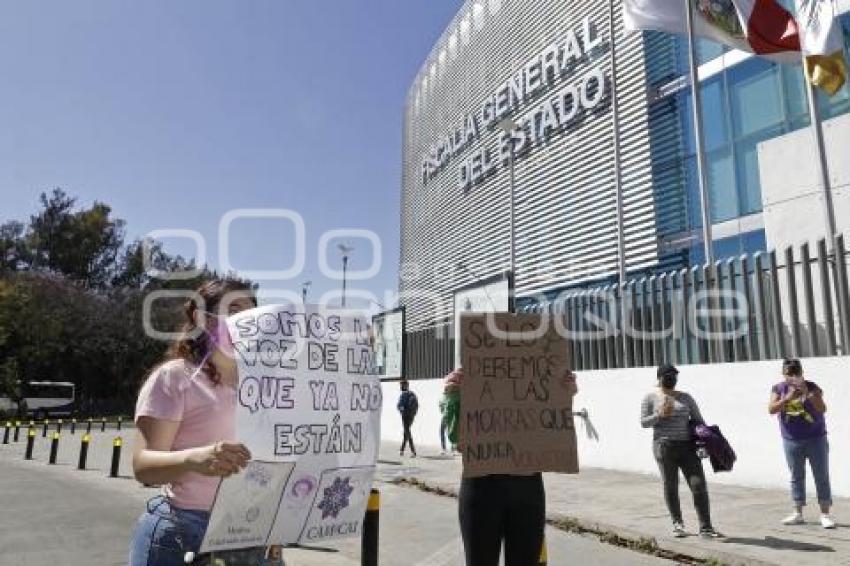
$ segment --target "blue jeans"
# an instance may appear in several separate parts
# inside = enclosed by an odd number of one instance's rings
[[[791,473],[791,493],[794,504],[798,506],[804,506],[806,502],[805,462],[809,461],[815,482],[818,500],[821,505],[832,505],[828,458],[829,447],[826,435],[816,438],[797,440],[783,439],[784,447],[787,463]]]
[[[185,566],[184,558],[187,552],[198,552],[209,521],[209,513],[204,511],[181,509],[172,505],[165,497],[157,496],[147,502],[147,509],[137,523],[132,537],[128,562],[129,566]],[[215,553],[213,562],[210,555],[203,555],[195,559],[193,564],[199,565],[226,566],[224,565],[282,566],[284,562],[265,559],[265,548],[257,548]]]

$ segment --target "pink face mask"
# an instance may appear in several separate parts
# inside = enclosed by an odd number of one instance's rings
[[[225,320],[220,316],[204,311],[208,316],[215,317],[216,323],[215,327],[211,330],[203,329],[209,336],[211,340],[220,351],[226,355],[233,357],[234,351],[232,340]]]

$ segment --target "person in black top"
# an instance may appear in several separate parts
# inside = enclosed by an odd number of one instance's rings
[[[411,431],[411,427],[415,418],[418,408],[418,400],[414,392],[409,390],[409,384],[407,380],[402,380],[400,383],[401,392],[397,406],[402,419],[403,429],[403,440],[400,451],[400,456],[404,456],[404,451],[409,441],[410,451],[413,457],[416,457],[416,451]]]

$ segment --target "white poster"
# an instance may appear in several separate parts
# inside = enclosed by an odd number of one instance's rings
[[[311,305],[294,304],[261,307],[235,315],[228,320],[238,368],[237,436],[252,452],[252,462],[263,463],[266,474],[266,503],[250,513],[257,516],[250,526],[246,524],[250,506],[244,484],[253,489],[246,471],[221,482],[202,550],[206,552],[250,546],[327,541],[338,537],[359,536],[379,449],[382,396],[365,315]],[[256,540],[253,532],[266,530],[262,544],[240,544],[233,533],[244,532],[242,538]],[[266,526],[267,506],[274,509],[274,518]]]
[[[201,552],[262,546],[266,545],[268,537],[278,513],[281,495],[294,467],[294,463],[282,462],[264,462],[252,460],[243,472],[221,482],[213,508],[206,536],[201,547]]]
[[[404,311],[401,309],[379,314],[373,317],[373,333],[375,341],[374,345],[376,364],[380,377],[396,379],[404,377],[403,370],[404,318]]]

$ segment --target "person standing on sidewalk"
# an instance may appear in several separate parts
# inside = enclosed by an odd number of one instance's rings
[[[418,410],[418,400],[414,392],[409,390],[409,384],[407,380],[401,380],[400,385],[401,393],[397,405],[402,420],[403,428],[403,440],[400,451],[400,456],[404,456],[404,451],[409,441],[410,450],[412,457],[416,458],[416,451],[411,431],[411,428]]]
[[[445,429],[446,436],[450,444],[452,453],[456,453],[458,440],[460,409],[460,383],[463,373],[462,368],[459,368],[447,375],[444,384],[444,391],[440,403],[442,418],[442,422]]]
[[[700,526],[700,536],[707,538],[718,538],[722,536],[712,527],[708,489],[702,464],[692,432],[691,425],[704,424],[698,405],[689,394],[676,390],[678,371],[673,365],[662,365],[657,369],[658,390],[645,395],[641,408],[641,423],[644,428],[653,428],[653,454],[658,464],[663,484],[664,498],[673,523],[673,534],[677,537],[687,536],[682,516],[678,490],[679,470],[683,473],[691,490]]]
[[[823,398],[823,392],[815,383],[804,379],[801,362],[797,359],[785,359],[782,367],[783,381],[773,386],[768,409],[769,413],[778,417],[786,459],[791,475],[791,493],[795,511],[781,522],[787,525],[804,524],[802,510],[806,502],[805,464],[808,459],[814,477],[821,514],[820,522],[824,529],[833,529],[836,525],[830,514],[832,504],[828,457],[829,448],[825,420],[826,405]]]
[[[236,442],[236,404],[237,370],[225,317],[256,306],[255,294],[246,284],[232,280],[215,280],[203,284],[185,306],[183,334],[170,348],[167,360],[151,372],[140,390],[135,411],[136,435],[132,459],[134,475],[143,484],[162,485],[162,494],[150,500],[135,527],[130,546],[128,566],[176,566],[186,564],[199,549],[210,518],[210,513],[220,479],[241,472],[252,456],[243,444]],[[283,561],[265,559],[266,549],[262,547],[221,553],[229,562],[248,565],[282,565]]]
[[[441,454],[445,455],[449,453],[447,449],[447,428],[445,415],[446,413],[446,401],[444,397],[440,399],[440,400],[438,405],[441,417],[440,422],[440,427],[439,431],[441,448]]]
[[[527,475],[496,474],[479,477],[462,479],[459,494],[459,519],[464,549],[466,566],[498,566],[503,544],[505,549],[504,566],[533,566],[539,563],[540,553],[543,545],[545,524],[545,491],[542,476],[540,472]],[[447,423],[450,441],[454,444],[458,442],[460,411],[460,384],[463,378],[463,368],[458,368],[446,376],[444,394],[447,404]],[[577,390],[575,373],[568,370],[564,377],[570,396],[574,396]]]

